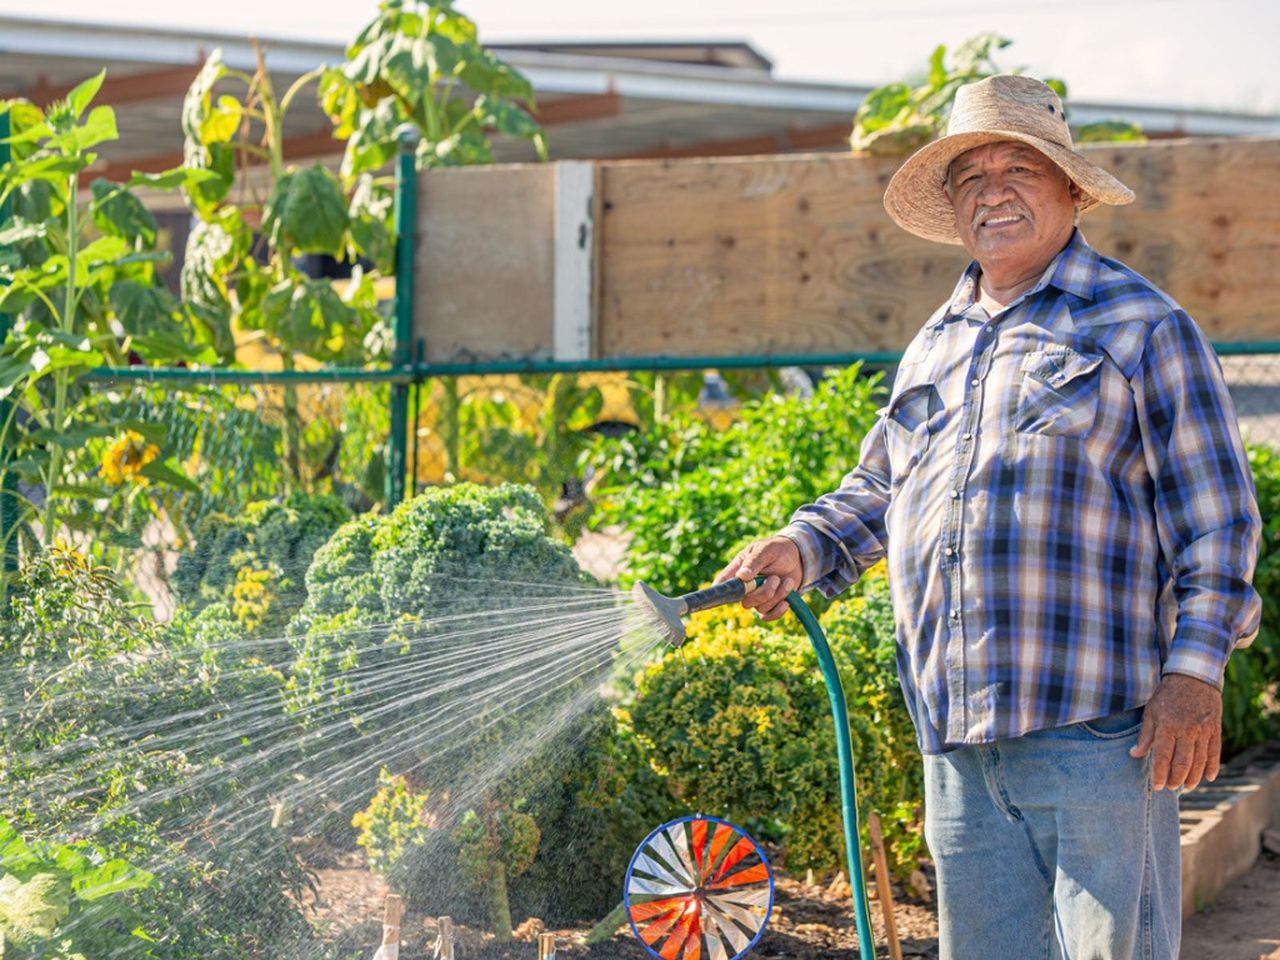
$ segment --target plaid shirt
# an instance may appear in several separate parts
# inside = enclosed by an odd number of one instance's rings
[[[861,444],[860,461],[836,490],[799,509],[783,532],[801,548],[805,583],[833,597],[886,555],[896,622],[898,671],[923,753],[941,753],[950,744],[986,742],[1107,715],[1146,703],[1163,673],[1184,673],[1220,686],[1229,652],[1252,641],[1258,630],[1262,602],[1251,584],[1262,531],[1253,480],[1220,364],[1204,333],[1179,306],[1133,270],[1092,250],[1078,229],[1033,288],[991,318],[976,302],[979,265],[971,262],[951,296],[905,349],[889,400]]]

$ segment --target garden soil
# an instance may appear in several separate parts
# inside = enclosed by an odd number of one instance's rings
[[[1182,960],[1280,960],[1280,856],[1264,853],[1252,870],[1223,893],[1214,904],[1184,924]],[[753,957],[793,960],[854,960],[859,957],[847,885],[840,880],[821,885],[779,873],[774,914]],[[313,861],[317,890],[306,898],[311,917],[325,940],[371,957],[380,943],[382,904],[387,888],[382,878],[366,869],[362,852],[319,857]],[[931,903],[897,887],[895,894],[897,923],[905,959],[932,960],[938,957],[936,917]],[[460,926],[455,929],[458,960],[533,960],[536,956],[536,937],[545,928],[536,917],[519,924],[514,942],[504,946],[494,943],[491,936]],[[585,960],[648,960],[648,955],[623,927],[609,942],[588,948],[580,945],[588,927],[557,929],[558,957]],[[403,929],[401,960],[427,960],[433,956],[436,922],[410,906]],[[871,911],[881,958],[887,955],[878,905],[873,901]]]
[[[849,887],[841,873],[823,883],[789,876],[779,870],[773,914],[765,934],[752,957],[797,960],[854,960],[859,957]],[[382,903],[388,891],[383,878],[365,869],[363,852],[332,854],[310,851],[311,868],[316,877],[316,891],[305,898],[309,914],[324,940],[371,957],[381,940]],[[535,960],[537,935],[546,929],[538,918],[527,918],[517,927],[513,943],[497,945],[489,935],[455,924],[455,941],[459,960]],[[912,960],[937,959],[936,920],[931,904],[898,887],[895,892],[897,925],[905,959]],[[586,927],[556,929],[558,957],[585,960],[650,960],[625,926],[608,942],[588,947],[580,945],[590,928]],[[437,929],[435,919],[409,905],[402,929],[401,960],[429,960],[433,955]],[[871,910],[876,939],[884,944],[884,931],[878,905],[873,898]]]

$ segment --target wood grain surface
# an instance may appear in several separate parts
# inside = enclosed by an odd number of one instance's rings
[[[916,239],[891,223],[880,198],[899,161],[828,153],[761,157],[600,162],[595,354],[599,357],[707,356],[900,350],[950,292],[969,257],[961,248]],[[1184,306],[1214,340],[1280,340],[1280,195],[1280,139],[1204,139],[1084,148],[1088,155],[1133,187],[1139,199],[1132,206],[1094,210],[1082,218],[1081,226],[1092,245],[1150,278]],[[430,360],[549,356],[551,344],[552,178],[527,165],[427,172],[422,191],[418,326]]]

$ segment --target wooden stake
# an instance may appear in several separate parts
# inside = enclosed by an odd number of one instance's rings
[[[385,899],[382,944],[385,949],[386,960],[398,960],[398,949],[401,938],[401,928],[404,906],[401,896],[390,893]]]
[[[443,916],[438,919],[438,937],[434,955],[437,960],[455,960],[454,951],[454,934],[452,920],[450,916]]]
[[[539,933],[538,940],[538,960],[554,960],[556,953],[556,938],[554,933],[549,932]]]
[[[879,904],[883,917],[890,954],[892,960],[904,960],[896,928],[896,922],[886,856],[879,816],[872,810],[868,815],[868,828],[874,861]]]

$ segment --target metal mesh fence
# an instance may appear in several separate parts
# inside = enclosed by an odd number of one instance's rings
[[[353,514],[386,507],[390,388],[386,382],[201,384],[108,380],[97,383],[87,413],[101,422],[121,424],[120,431],[86,447],[81,470],[84,479],[100,479],[111,471],[133,424],[149,426],[141,446],[152,440],[191,483],[187,487],[146,481],[115,465],[115,496],[92,506],[102,514],[105,548],[116,547],[117,566],[144,593],[162,619],[178,606],[173,579],[179,556],[203,536],[241,516],[253,502],[282,501],[289,491],[331,495]],[[602,579],[613,579],[626,563],[627,529],[590,525],[593,471],[590,453],[602,437],[642,434],[676,413],[698,418],[715,431],[734,423],[744,403],[775,394],[810,394],[825,371],[794,367],[777,369],[476,375],[437,377],[410,385],[406,493],[460,481],[528,483],[542,496],[559,534],[569,541],[582,568]],[[1246,441],[1280,447],[1280,354],[1227,352],[1220,356]],[[894,365],[863,364],[864,376],[883,374],[883,388],[891,387]]]

